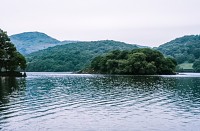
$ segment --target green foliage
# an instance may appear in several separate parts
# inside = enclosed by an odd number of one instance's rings
[[[191,54],[187,56],[188,61],[189,63],[193,63],[195,60],[195,58],[193,54]]]
[[[200,48],[195,48],[193,54],[194,55],[196,59],[200,58]],[[200,43],[199,42],[199,44],[200,44]]]
[[[18,67],[22,69],[23,70],[25,70],[26,66],[26,61],[24,57],[25,56],[23,56],[18,52],[17,51],[15,47],[10,41],[9,37],[7,35],[5,31],[4,33],[4,31],[0,29],[0,73],[2,70],[11,71],[15,71]]]
[[[89,65],[90,65],[91,60],[97,56],[98,56],[113,50],[119,50],[115,51],[108,56],[109,57],[111,58],[116,56],[117,54],[118,58],[119,59],[123,59],[121,58],[127,57],[127,51],[119,51],[120,50],[129,50],[137,48],[137,46],[129,44],[126,44],[122,42],[110,41],[111,40],[107,40],[103,41],[99,41],[85,42],[70,43],[65,45],[61,45],[53,47],[43,50],[29,54],[27,57],[28,62],[27,71],[52,71],[59,72],[64,71],[69,72],[74,71],[78,71],[84,68]],[[106,63],[100,58],[97,57],[96,60],[101,59],[100,65],[109,64],[114,64],[114,62]],[[103,69],[104,66],[102,66],[102,71],[107,69]],[[92,64],[96,65],[96,62]]]
[[[175,68],[177,64],[175,60],[171,58],[166,58],[158,51],[147,48],[142,48],[144,49],[135,49],[131,51],[118,51],[120,50],[113,51],[103,56],[99,56],[95,58],[92,60],[90,68],[86,70],[88,70],[93,73],[115,74],[123,74],[142,75],[151,75],[160,74],[158,75],[165,74],[174,74],[175,72]]]
[[[200,58],[200,35],[193,35],[189,36],[186,36],[179,38],[176,39],[162,45],[157,48],[157,50],[158,50],[164,54],[164,55],[174,57],[178,63],[179,64],[186,62],[193,63],[195,60]]]
[[[196,72],[200,72],[200,60],[196,60],[193,65],[193,67],[195,71]]]

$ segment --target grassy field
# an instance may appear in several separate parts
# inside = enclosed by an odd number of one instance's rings
[[[193,64],[194,63],[184,63],[182,64],[177,65],[180,67],[180,68],[188,70],[189,69],[190,70],[194,69],[192,68]]]

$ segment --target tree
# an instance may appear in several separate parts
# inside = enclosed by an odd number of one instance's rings
[[[177,59],[178,64],[184,63],[186,59],[186,57],[182,54],[176,54],[175,57],[176,61]]]
[[[116,74],[125,74],[138,75],[142,75],[169,74],[174,74],[177,63],[174,58],[165,58],[161,52],[147,48],[143,48],[145,49],[135,49],[131,51],[122,51],[116,50],[118,51],[113,51],[103,56],[99,56],[93,59],[91,63],[90,70],[97,73]]]
[[[196,48],[194,51],[194,55],[196,59],[200,58],[200,48]],[[199,44],[200,44],[200,43],[199,42]]]
[[[0,29],[0,73],[3,70],[10,71],[14,71],[19,68],[19,69],[24,70],[25,70],[26,66],[26,61],[23,55],[20,54],[16,49],[16,48],[11,42],[7,34],[7,33]]]
[[[155,65],[153,61],[152,63],[148,63],[146,66],[145,71],[146,69],[146,74],[147,74],[151,75],[156,74],[157,70],[156,66]]]
[[[193,67],[195,71],[196,72],[200,72],[200,60],[196,60],[193,65]]]
[[[189,54],[187,58],[189,63],[193,63],[195,60],[195,58],[193,54],[190,54],[190,56]]]

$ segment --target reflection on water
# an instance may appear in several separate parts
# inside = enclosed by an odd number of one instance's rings
[[[29,73],[27,78],[1,78],[0,89],[0,129],[5,130],[89,130],[125,130],[123,131],[132,130],[197,130],[200,126],[200,78],[198,75],[186,76],[181,75],[175,76],[127,76],[91,75],[85,75],[58,73]]]
[[[18,94],[20,91],[24,91],[25,86],[26,88],[26,83],[25,78],[21,78],[9,77],[0,77],[0,102],[1,104],[5,104],[9,102],[10,95],[11,97],[14,94]]]

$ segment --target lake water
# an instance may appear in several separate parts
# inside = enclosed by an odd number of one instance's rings
[[[200,130],[200,74],[194,74],[190,73],[173,76],[131,76],[89,75],[77,74],[55,73],[28,73],[28,78],[10,78],[0,77],[0,130],[11,131],[9,130],[20,131],[50,130],[55,131],[59,130],[72,131],[70,130],[79,131],[147,131],[168,131],[172,130],[181,131],[196,131]]]

